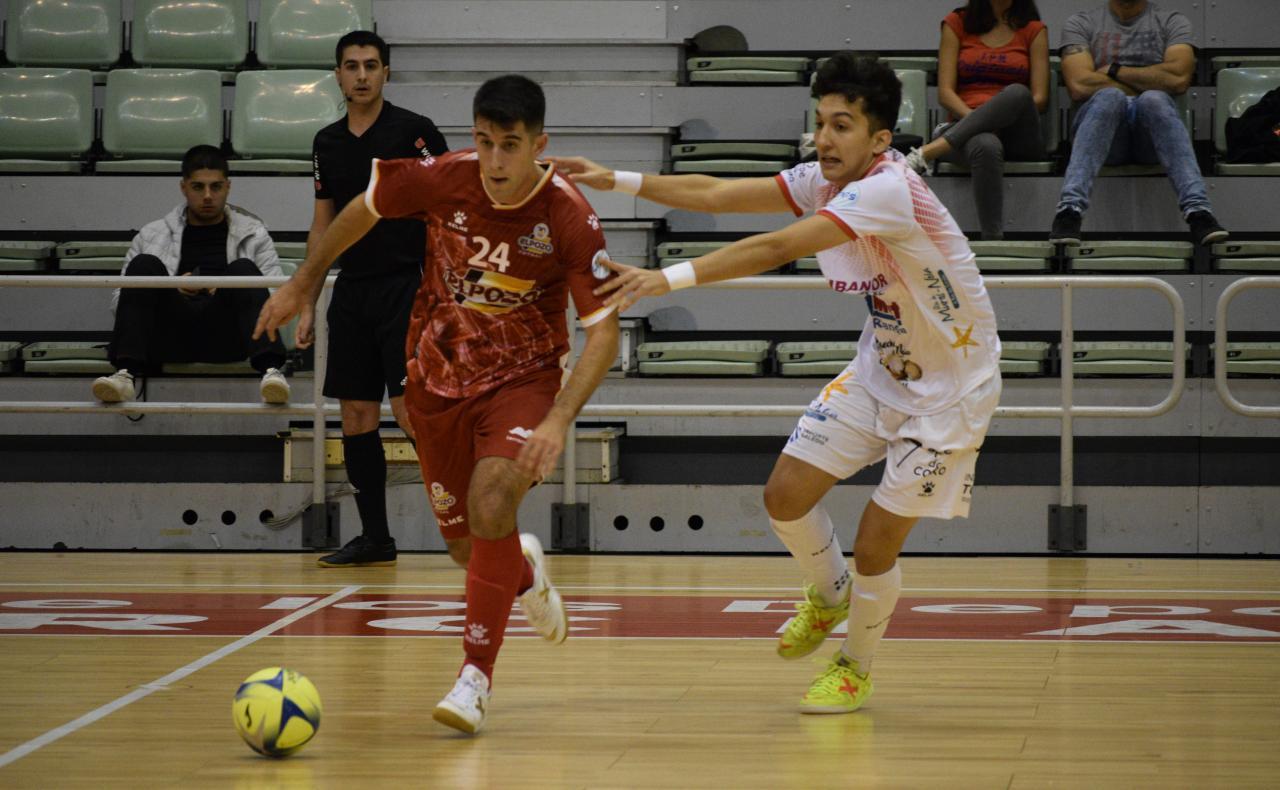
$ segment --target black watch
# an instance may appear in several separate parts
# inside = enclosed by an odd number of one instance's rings
[[[1113,62],[1108,69],[1107,74],[1110,79],[1118,81],[1118,72],[1122,65],[1117,62]]]

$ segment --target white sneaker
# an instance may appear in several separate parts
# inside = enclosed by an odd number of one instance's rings
[[[490,697],[489,680],[481,670],[467,663],[463,668],[453,688],[446,697],[439,702],[433,713],[433,720],[468,734],[475,734],[482,728],[485,718]]]
[[[134,377],[125,369],[121,369],[109,376],[103,376],[96,379],[93,383],[92,388],[95,398],[104,403],[116,403],[132,401],[135,397]]]
[[[567,616],[561,596],[551,583],[544,570],[544,553],[538,537],[522,532],[520,539],[523,554],[533,567],[535,583],[519,597],[520,606],[530,624],[546,640],[556,644],[562,643],[567,637]]]
[[[290,394],[290,385],[282,372],[276,368],[269,368],[263,376],[260,385],[260,393],[263,402],[269,404],[285,404],[289,402]]]
[[[923,176],[929,171],[929,164],[923,155],[920,148],[912,148],[905,158],[905,164],[910,168]]]

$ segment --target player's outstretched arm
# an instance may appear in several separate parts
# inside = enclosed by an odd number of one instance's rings
[[[517,469],[532,478],[539,479],[549,473],[563,450],[566,434],[582,407],[594,392],[617,356],[620,332],[617,311],[585,328],[586,341],[569,377],[547,415],[537,427],[521,449],[516,460]]]
[[[673,290],[748,276],[770,270],[783,264],[847,242],[850,237],[832,220],[821,214],[806,218],[778,231],[748,237],[701,257],[660,270],[641,269],[603,259],[602,263],[619,275],[594,290],[597,295],[609,294],[605,301],[606,305],[618,305],[619,311],[627,309],[641,298],[666,294]]]
[[[377,223],[378,217],[367,207],[363,193],[352,200],[338,215],[325,231],[317,244],[308,246],[307,257],[289,281],[272,295],[262,307],[252,338],[257,339],[265,332],[273,340],[277,338],[276,330],[301,312],[304,305],[314,305],[314,299],[329,269],[340,254],[366,234]]]
[[[602,191],[623,191],[670,207],[710,213],[791,213],[791,207],[775,178],[722,179],[699,174],[677,175],[642,174],[626,171],[615,171],[583,157],[548,157],[551,162],[572,181]]]

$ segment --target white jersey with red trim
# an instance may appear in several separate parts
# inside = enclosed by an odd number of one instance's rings
[[[930,414],[949,407],[998,371],[1000,348],[994,312],[968,243],[953,218],[920,177],[903,165],[900,155],[895,152],[878,157],[864,177],[841,188],[823,178],[818,163],[803,163],[775,177],[797,217],[810,210],[831,219],[850,237],[848,242],[817,253],[820,269],[833,290],[863,297],[870,311],[851,370],[876,398],[898,411],[913,415]]]

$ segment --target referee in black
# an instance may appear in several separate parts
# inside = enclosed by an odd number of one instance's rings
[[[425,224],[415,219],[383,220],[339,257],[340,271],[328,310],[329,348],[323,395],[340,400],[345,464],[362,523],[362,532],[338,551],[318,559],[321,567],[395,564],[397,547],[389,532],[386,503],[386,464],[379,430],[384,389],[397,422],[410,438],[414,437],[403,402],[406,336],[413,300],[420,283],[425,252]],[[440,155],[448,151],[445,139],[430,119],[394,106],[381,93],[390,74],[388,44],[371,31],[352,31],[341,38],[336,47],[336,77],[346,101],[347,116],[317,132],[313,144],[315,203],[313,222],[308,235],[308,248],[315,246],[339,211],[368,187],[372,160]],[[317,288],[310,307],[301,312],[296,345],[305,348],[314,341],[314,304],[320,293]]]

